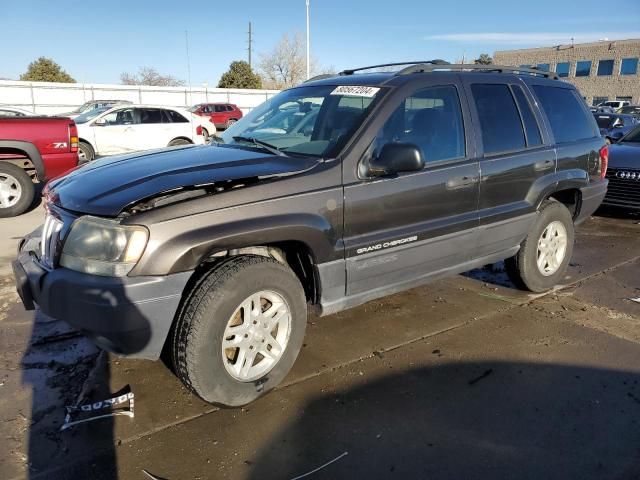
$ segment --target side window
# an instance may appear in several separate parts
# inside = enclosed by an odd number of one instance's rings
[[[172,123],[187,123],[190,121],[187,119],[179,113],[173,110],[165,110],[166,113],[169,117]]]
[[[225,109],[224,105],[215,105],[215,112],[224,112],[225,110]]]
[[[584,139],[593,138],[596,134],[594,127],[594,121],[587,113],[581,104],[582,100],[577,96],[573,89],[554,87],[539,85],[534,85],[533,89],[540,102],[541,106],[549,121],[556,142],[559,143],[569,142]]]
[[[103,117],[101,117],[105,119],[107,125],[111,126],[114,125],[130,125],[134,123],[133,109],[128,109],[119,110],[111,112]]]
[[[473,84],[471,88],[480,121],[484,150],[485,155],[517,150],[525,147],[525,137],[520,117],[515,102],[508,85],[504,84]]]
[[[163,118],[162,111],[158,109],[141,109],[140,114],[141,115],[140,120],[140,124],[156,124],[163,123]]]
[[[397,142],[412,143],[418,146],[422,151],[425,162],[433,162],[465,157],[465,137],[460,103],[456,87],[449,85],[422,89],[405,99],[387,121],[374,141],[374,156],[379,155],[381,149],[386,143]],[[361,102],[370,101],[370,99],[357,98],[352,101]],[[362,108],[367,108],[363,103]]]
[[[542,144],[542,140],[539,127],[528,100],[521,87],[513,84],[512,89],[515,96],[520,112],[525,129],[527,144],[527,146],[536,146]]]

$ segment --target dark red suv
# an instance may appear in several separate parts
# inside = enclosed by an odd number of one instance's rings
[[[242,118],[243,114],[241,110],[236,105],[227,103],[205,103],[195,105],[188,110],[196,115],[205,116],[209,116],[217,128],[226,129],[241,118]]]

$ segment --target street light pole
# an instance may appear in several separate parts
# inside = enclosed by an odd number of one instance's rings
[[[310,77],[310,29],[309,10],[310,0],[306,0],[306,78],[309,79]]]

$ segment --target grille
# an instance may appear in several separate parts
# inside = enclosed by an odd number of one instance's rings
[[[43,266],[50,269],[54,267],[56,258],[59,241],[60,232],[64,223],[49,213],[47,213],[43,227],[40,248],[40,260]]]
[[[640,170],[630,169],[614,169],[608,168],[606,177],[609,181],[605,202],[614,203],[623,206],[627,205],[636,207],[640,205]]]

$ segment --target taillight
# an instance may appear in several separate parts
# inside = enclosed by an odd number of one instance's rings
[[[69,124],[69,132],[70,138],[69,136],[70,151],[73,153],[77,153],[78,149],[78,142],[79,144],[77,128],[75,122],[73,122]]]
[[[196,134],[199,135],[203,135],[202,125],[201,127],[199,124],[196,128]]]
[[[605,145],[600,149],[599,153],[600,157],[600,178],[603,179],[605,178],[608,166],[609,152],[609,145]]]

